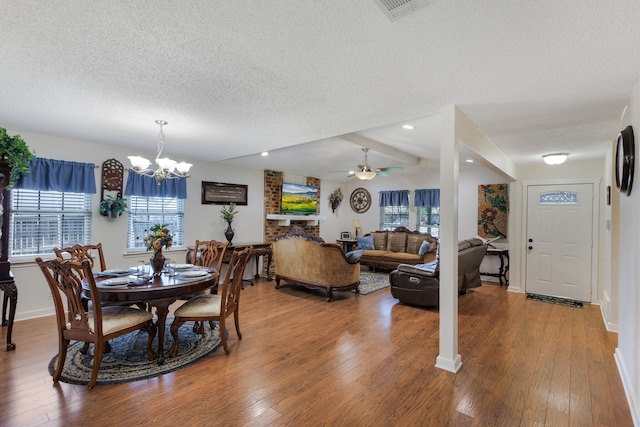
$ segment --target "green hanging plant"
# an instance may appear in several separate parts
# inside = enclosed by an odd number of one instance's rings
[[[31,151],[26,143],[20,135],[10,136],[6,133],[6,129],[0,127],[0,155],[7,160],[11,168],[11,172],[9,178],[9,184],[6,188],[7,190],[11,189],[21,175],[25,175],[29,173],[29,163],[35,155],[35,151]]]
[[[120,198],[115,198],[111,195],[107,195],[104,200],[102,200],[100,204],[99,209],[100,214],[114,218],[119,217],[122,213],[126,212],[127,204],[126,199]]]

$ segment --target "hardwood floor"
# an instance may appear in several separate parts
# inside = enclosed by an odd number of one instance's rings
[[[438,311],[401,305],[385,289],[365,296],[336,292],[334,301],[327,304],[324,292],[286,287],[275,291],[273,282],[262,281],[243,290],[240,315],[243,340],[238,342],[233,325],[229,325],[231,354],[226,357],[222,349],[200,362],[162,377],[119,385],[96,386],[93,390],[63,383],[54,386],[46,367],[58,348],[52,317],[17,322],[13,334],[18,349],[13,352],[0,351],[0,425],[22,426],[45,425],[199,425],[206,426],[229,425],[462,426],[632,426],[631,417],[613,357],[618,336],[605,330],[599,307],[587,305],[582,309],[526,300],[523,294],[507,293],[505,288],[488,283],[459,299],[459,349],[464,367],[456,374],[434,368],[438,347]],[[0,342],[6,342],[6,328],[1,329]]]

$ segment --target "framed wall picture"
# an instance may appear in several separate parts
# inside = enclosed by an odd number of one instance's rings
[[[214,204],[225,205],[230,203],[234,203],[237,205],[247,205],[248,203],[247,197],[248,189],[248,185],[238,184],[234,184],[214,182],[208,182],[202,181],[201,200],[201,204]]]

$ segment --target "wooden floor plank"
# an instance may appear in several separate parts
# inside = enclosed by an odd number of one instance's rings
[[[322,291],[286,286],[276,291],[273,282],[262,280],[242,291],[240,323],[244,338],[238,341],[233,325],[229,325],[231,355],[219,351],[197,363],[164,376],[126,384],[99,386],[89,392],[86,387],[64,384],[53,385],[46,367],[58,348],[52,317],[16,322],[13,335],[18,347],[15,352],[0,352],[0,425],[86,425],[89,416],[92,425],[132,424],[137,425],[337,425],[522,426],[601,425],[632,426],[631,418],[613,356],[617,341],[616,334],[605,331],[599,308],[588,305],[579,309],[526,300],[524,294],[508,293],[505,288],[488,283],[459,298],[459,350],[464,364],[457,374],[434,368],[438,350],[438,311],[399,304],[385,289],[365,296],[338,292],[330,304]],[[5,337],[6,328],[1,328],[0,341]]]

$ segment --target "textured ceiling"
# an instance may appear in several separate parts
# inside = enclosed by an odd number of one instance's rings
[[[355,134],[373,140],[368,162],[374,167],[413,164],[412,160],[375,143],[381,143],[417,157],[432,158],[438,154],[439,113],[444,106],[457,105],[518,164],[539,162],[542,154],[551,151],[569,151],[573,160],[602,157],[607,143],[615,137],[623,109],[640,75],[640,2],[633,0],[606,2],[599,0],[542,0],[534,2],[455,0],[433,0],[417,11],[392,22],[372,0],[258,1],[80,1],[55,2],[4,0],[1,7],[0,126],[14,131],[39,133],[131,147],[137,153],[149,155],[155,150],[156,119],[168,120],[166,154],[182,158],[197,157],[215,161],[235,158],[235,164],[338,179],[342,174],[326,174],[331,170],[347,170],[362,162],[361,146],[338,135]],[[417,127],[411,133],[400,128],[397,124],[410,121]],[[256,153],[270,149],[273,155],[263,159]],[[314,161],[302,165],[301,153]]]

